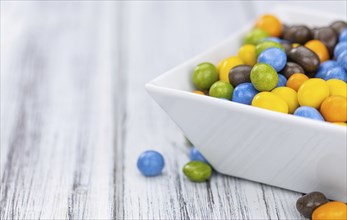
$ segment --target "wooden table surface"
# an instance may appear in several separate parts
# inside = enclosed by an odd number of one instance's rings
[[[65,2],[17,1],[11,2],[1,1],[1,180],[0,219],[205,219],[302,219],[295,208],[295,202],[301,194],[249,181],[214,173],[210,181],[203,183],[192,183],[185,178],[181,171],[182,166],[187,162],[189,147],[179,129],[147,94],[144,89],[144,84],[169,69],[221,41],[246,22],[253,20],[268,7],[277,3],[267,2],[266,7],[250,2],[176,2],[172,1],[162,2],[81,1]],[[138,154],[147,149],[154,149],[162,152],[167,162],[163,175],[152,178],[144,178],[135,167]],[[337,2],[331,9],[346,13],[346,2]]]

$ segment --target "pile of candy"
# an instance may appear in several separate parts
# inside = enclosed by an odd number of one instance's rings
[[[228,100],[235,102],[284,113],[342,125],[346,125],[347,116],[347,24],[343,21],[336,21],[329,26],[311,29],[302,25],[285,26],[274,15],[264,15],[257,20],[255,27],[244,38],[244,43],[239,50],[237,56],[231,56],[221,61],[216,67],[212,64],[207,62],[199,64],[195,69],[193,75],[193,82],[196,88],[195,93]]]
[[[296,207],[299,212],[304,216],[313,220],[347,220],[347,206],[345,203],[337,201],[330,201],[326,198],[324,194],[319,192],[311,192],[302,197],[297,200]]]

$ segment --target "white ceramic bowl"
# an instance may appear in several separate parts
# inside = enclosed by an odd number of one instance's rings
[[[193,70],[198,63],[205,62],[210,62],[217,64],[220,60],[237,53],[244,35],[253,25],[254,21],[217,46],[181,65],[165,73],[147,84],[146,89],[155,100],[167,113],[218,172],[300,192],[321,191],[331,199],[347,202],[346,180],[347,176],[346,155],[346,128],[332,124],[275,112],[210,97],[191,93],[194,88],[191,81]],[[330,24],[334,20],[346,18],[339,16],[318,12],[285,7],[275,8],[272,13],[288,24],[305,24],[309,26],[321,26]]]

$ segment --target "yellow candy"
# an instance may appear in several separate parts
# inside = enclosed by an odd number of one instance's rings
[[[296,91],[294,89],[287,87],[278,87],[271,91],[273,93],[281,97],[288,105],[289,110],[288,111],[291,115],[299,106],[299,105]]]
[[[252,102],[252,106],[279,112],[288,114],[288,105],[281,97],[270,92],[260,92],[253,98]]]
[[[347,126],[347,123],[343,122],[333,122],[333,124],[334,124],[342,126]]]
[[[254,65],[255,65],[257,61],[256,52],[256,46],[251,44],[245,44],[240,48],[238,52],[238,56],[244,63],[244,64],[253,66]]]
[[[324,204],[318,207],[313,211],[312,216],[312,220],[346,220],[347,218],[347,206],[345,203],[338,201],[333,201]]]
[[[220,80],[224,81],[229,83],[229,73],[232,68],[239,65],[244,64],[242,60],[236,56],[233,56],[228,58],[223,61],[222,62],[219,66],[219,76]]]
[[[298,91],[298,101],[301,106],[308,106],[313,107],[318,109],[323,101],[323,100],[329,96],[329,87],[325,81],[321,79],[317,78],[311,78],[313,79],[306,80],[300,87]]]
[[[335,95],[339,95],[345,97],[347,97],[347,83],[344,82],[344,81],[337,79],[331,79],[327,81],[328,87],[329,85],[330,96]]]

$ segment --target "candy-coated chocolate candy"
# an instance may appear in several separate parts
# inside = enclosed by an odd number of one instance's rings
[[[347,123],[343,122],[334,122],[332,123],[340,126],[347,126]]]
[[[189,161],[183,168],[183,172],[187,178],[194,182],[202,182],[208,180],[211,175],[212,171],[212,168],[206,163],[199,161]]]
[[[346,42],[347,40],[347,28],[345,28],[341,33],[339,37],[339,42]]]
[[[322,103],[320,109],[320,111],[326,121],[333,122],[346,122],[347,120],[347,98],[342,96],[330,96],[325,99]]]
[[[197,66],[194,70],[193,77],[193,82],[194,84],[198,89],[205,90],[209,89],[212,84],[218,80],[218,74],[216,69],[214,65],[206,62],[207,63],[202,63],[198,65]]]
[[[250,75],[252,68],[252,66],[246,65],[238,65],[231,69],[229,73],[229,80],[231,84],[235,87],[241,83],[250,82]]]
[[[319,40],[323,43],[324,43],[327,48],[329,52],[329,56],[332,57],[334,49],[338,41],[338,36],[334,30],[330,27],[320,27],[322,28],[317,28],[313,30],[313,38],[317,40]]]
[[[312,107],[306,106],[301,106],[294,111],[294,115],[306,118],[322,121],[324,121],[324,119],[323,117],[318,110]]]
[[[220,64],[219,71],[219,76],[220,80],[227,82],[229,82],[229,73],[232,68],[236,66],[244,64],[242,60],[238,57],[237,56],[233,56],[226,59]]]
[[[337,59],[337,63],[342,67],[343,67],[346,72],[347,70],[347,50],[343,52],[338,55]]]
[[[281,87],[286,86],[287,80],[285,76],[281,74],[278,74],[278,80],[279,78],[278,83],[276,87]]]
[[[279,96],[270,92],[260,92],[253,98],[252,102],[252,106],[279,112],[287,114],[288,112],[288,104]]]
[[[205,163],[209,163],[208,162],[205,158],[198,150],[196,147],[192,147],[190,150],[189,157],[191,161],[200,161]]]
[[[258,56],[258,63],[266,63],[273,67],[277,72],[281,71],[285,66],[287,61],[287,57],[284,51],[278,48],[269,48],[265,50]]]
[[[244,38],[244,44],[253,44],[255,45],[265,38],[269,37],[269,34],[264,30],[259,28],[255,28],[248,32]]]
[[[297,210],[305,217],[307,218],[311,218],[313,211],[320,206],[330,201],[325,197],[325,195],[319,192],[312,192],[303,196],[297,200],[296,205]],[[314,109],[314,110],[318,111],[315,109]]]
[[[272,41],[263,41],[259,43],[258,43],[256,47],[256,56],[258,57],[264,50],[275,47],[280,49],[284,51],[285,51],[282,45],[279,43]]]
[[[233,86],[229,83],[224,81],[216,81],[211,87],[209,91],[209,95],[213,97],[220,98],[225,98],[229,100],[231,100],[233,91],[234,90]]]
[[[304,82],[300,87],[298,91],[298,100],[300,105],[303,106],[309,106],[318,109],[323,101],[323,100],[329,96],[329,87],[325,81],[321,79],[317,78],[312,78],[314,79],[309,79]]]
[[[343,42],[339,42],[336,46],[334,50],[334,55],[336,59],[342,52],[347,51],[347,42],[345,41]]]
[[[326,61],[320,64],[320,65],[317,71],[315,76],[316,78],[320,78],[324,79],[328,71],[333,68],[339,65],[338,64],[337,62],[332,60],[327,60],[329,61]]]
[[[274,68],[271,66],[267,64],[263,63],[258,63],[252,68],[250,77],[253,85],[258,91],[269,91],[276,87],[276,86],[278,82],[278,75]]]
[[[319,58],[321,63],[326,61],[329,60],[329,52],[327,48],[321,41],[317,40],[309,40],[304,46],[308,48],[318,55]]]
[[[292,114],[299,106],[297,95],[297,92],[291,88],[287,87],[280,87],[273,89],[271,92],[279,96],[287,103],[288,107],[288,113]]]
[[[160,174],[161,174],[165,164],[163,156],[158,152],[157,151],[149,150],[144,152],[139,156],[137,163],[137,166],[141,173],[145,176],[156,176]]]
[[[344,81],[347,82],[347,73],[341,66],[337,66],[332,68],[331,68],[326,74],[323,79],[325,80],[334,79],[339,79]]]
[[[309,75],[316,72],[320,64],[320,62],[319,58],[313,51],[309,49],[304,46],[299,46],[295,48],[292,48],[288,55],[288,58],[301,66],[304,70],[306,75]]]
[[[269,33],[270,36],[275,37],[279,37],[282,33],[282,25],[278,18],[276,16],[269,14],[268,14],[261,16],[256,22],[256,27],[264,30]]]
[[[334,29],[335,32],[339,35],[340,35],[342,31],[346,28],[347,28],[347,23],[344,21],[336,21],[334,22],[329,26]]]
[[[257,60],[256,59],[256,46],[252,44],[246,44],[241,47],[240,48],[238,52],[238,57],[242,60],[244,64],[252,66],[256,64]]]
[[[302,84],[307,80],[309,79],[305,74],[301,73],[294,73],[294,74],[290,76],[286,84],[286,86],[291,88],[295,90],[297,92]]]
[[[323,204],[314,210],[312,216],[312,220],[346,220],[347,218],[347,206],[345,203],[337,201],[334,201]]]
[[[235,88],[233,93],[232,100],[234,102],[250,105],[251,105],[252,101],[254,97],[258,92],[251,83],[244,83],[240,84]]]
[[[287,62],[286,66],[284,68],[280,73],[282,74],[288,79],[292,74],[297,73],[303,73],[303,74],[305,73],[303,68],[299,65],[297,63],[291,62]]]
[[[327,84],[329,87],[330,96],[336,96],[336,95],[340,96],[347,97],[347,83],[341,80],[337,79],[331,79],[327,81]]]
[[[201,95],[205,95],[205,93],[201,91],[197,90],[193,91],[193,93]]]
[[[286,42],[282,42],[281,44],[284,49],[286,54],[288,55],[289,52],[292,48],[292,44],[290,42],[284,41]]]
[[[268,38],[264,38],[261,42],[267,41],[271,41],[279,43],[282,43],[282,40],[276,37],[266,37]]]
[[[283,39],[287,40],[293,43],[305,44],[308,41],[312,39],[311,31],[307,26],[301,25],[295,25],[285,29],[283,35]]]

